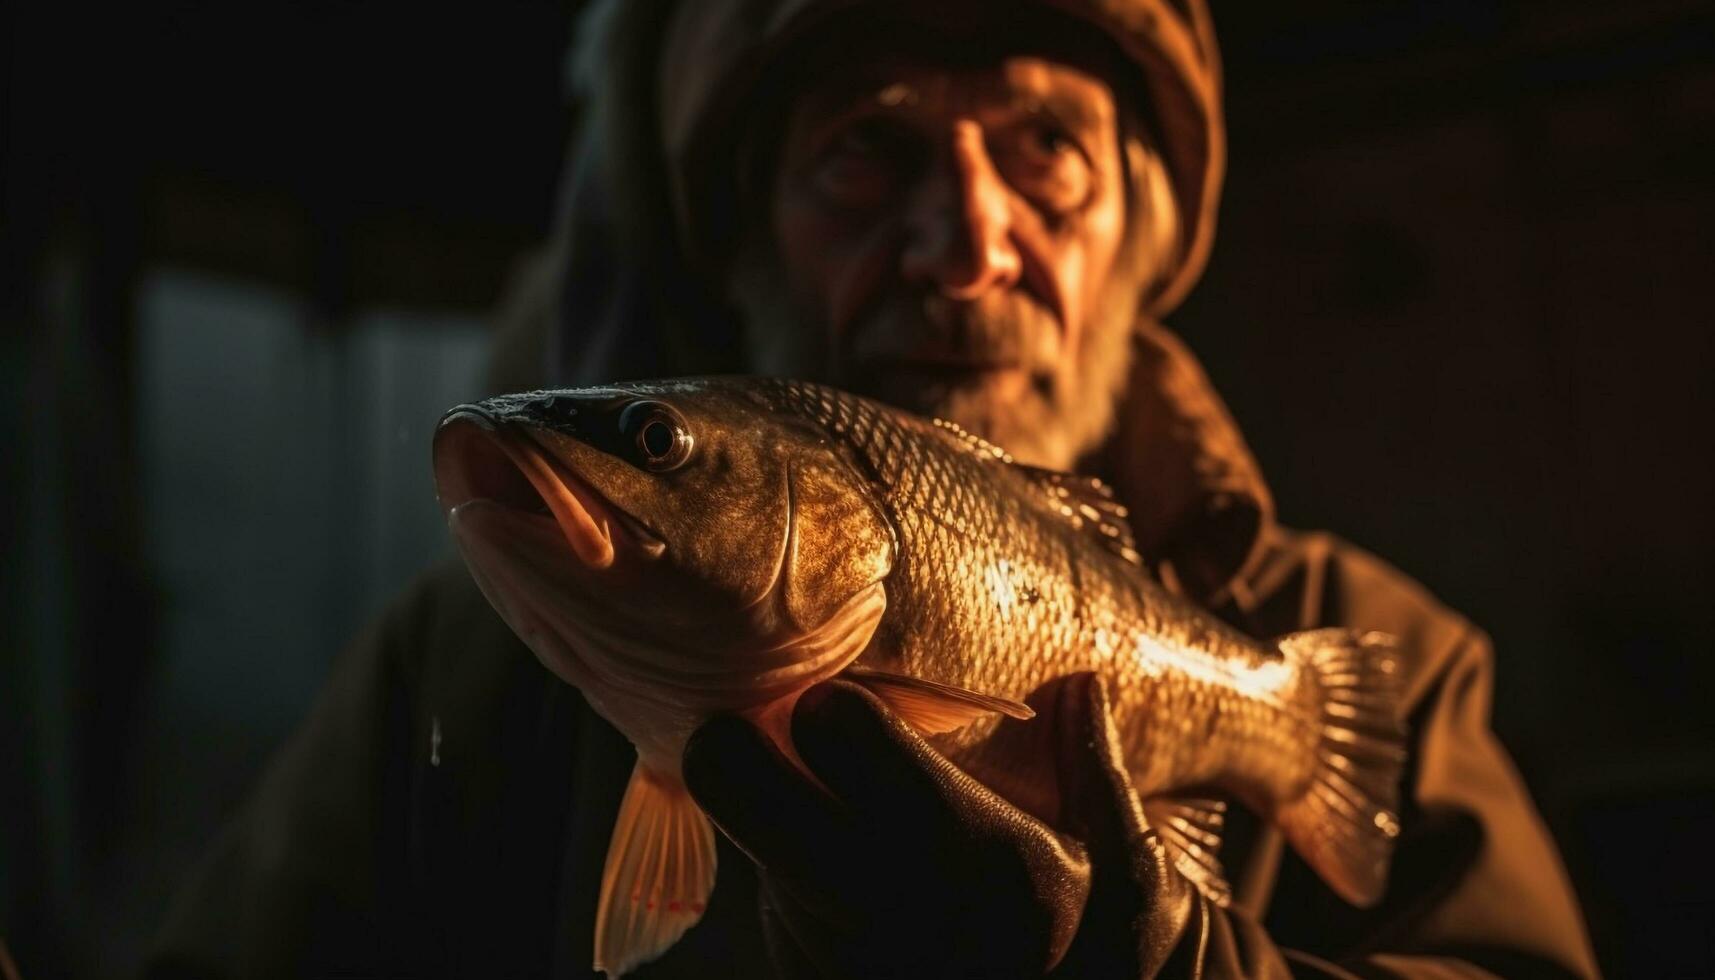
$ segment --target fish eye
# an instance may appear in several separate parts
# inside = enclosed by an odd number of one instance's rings
[[[675,469],[688,459],[694,443],[689,428],[676,411],[661,402],[639,401],[626,407],[619,418],[620,434],[634,449],[644,468],[659,472]]]

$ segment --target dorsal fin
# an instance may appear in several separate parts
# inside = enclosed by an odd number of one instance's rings
[[[1127,508],[1116,500],[1111,488],[1098,478],[1014,463],[1012,467],[1033,484],[1041,488],[1046,497],[1049,508],[1077,529],[1084,531],[1113,554],[1132,564],[1142,564],[1129,523]]]
[[[1099,478],[1037,467],[1017,462],[1005,450],[964,429],[956,423],[935,417],[931,423],[959,440],[974,454],[1006,464],[1032,483],[1042,488],[1048,499],[1049,509],[1063,518],[1076,529],[1083,530],[1110,552],[1131,564],[1142,565],[1129,523],[1127,508],[1115,500],[1112,489]]]
[[[963,444],[976,455],[1009,464],[1016,464],[1010,454],[1000,447],[965,429],[958,424],[949,420],[937,417],[930,420],[934,426],[947,432]]]

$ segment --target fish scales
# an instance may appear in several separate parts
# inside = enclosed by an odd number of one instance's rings
[[[1213,782],[1255,804],[1296,798],[1310,782],[1318,735],[1318,686],[1305,670],[1205,613],[1172,598],[1142,570],[1072,526],[1074,507],[1058,510],[1005,455],[983,441],[816,386],[784,381],[758,390],[778,409],[803,413],[845,443],[878,478],[875,490],[901,536],[901,559],[888,584],[889,603],[868,665],[1018,699],[1055,677],[1090,669],[1109,676],[1114,713],[1137,787],[1143,794]],[[942,738],[938,744],[955,755],[977,753],[1000,720],[991,717]]]

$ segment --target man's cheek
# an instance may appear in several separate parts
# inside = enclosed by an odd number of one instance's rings
[[[830,326],[843,322],[846,300],[842,297],[853,289],[853,257],[859,241],[852,233],[851,223],[818,203],[812,193],[802,191],[785,193],[777,203],[775,220],[776,250],[789,281],[783,284],[798,298],[798,305]]]
[[[787,275],[787,285],[800,296],[820,292],[819,283],[826,277],[826,253],[821,249],[831,236],[817,210],[806,201],[803,194],[789,192],[781,195],[776,204],[774,223],[776,252]]]
[[[1092,313],[1091,290],[1100,286],[1090,267],[1085,231],[1080,221],[1056,235],[1047,236],[1035,245],[1035,251],[1052,284],[1054,310],[1059,327],[1060,357],[1075,358],[1086,329],[1085,319]]]
[[[830,229],[820,280],[824,288],[823,298],[828,327],[837,336],[848,335],[859,319],[875,312],[881,297],[887,294],[895,280],[897,269],[884,227],[877,223],[857,234],[840,234],[840,229]]]

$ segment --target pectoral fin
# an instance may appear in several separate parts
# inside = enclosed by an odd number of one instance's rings
[[[595,929],[594,967],[616,978],[661,954],[702,917],[715,880],[716,854],[713,827],[681,782],[653,773],[640,761],[632,774],[614,829],[606,860]]]
[[[854,667],[846,670],[843,676],[865,687],[882,699],[893,711],[923,734],[932,735],[956,730],[988,714],[997,713],[1021,720],[1033,718],[1035,711],[1023,703],[905,675]]]

